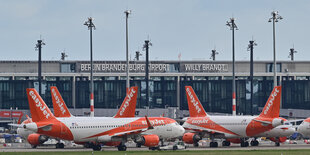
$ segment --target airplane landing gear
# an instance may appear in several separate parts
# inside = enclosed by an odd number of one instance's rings
[[[280,146],[280,142],[279,137],[276,137],[275,147],[276,146],[280,147],[278,146]]]
[[[198,147],[200,145],[196,142],[194,143],[193,144],[194,147]]]
[[[56,143],[56,147],[57,149],[60,148],[64,148],[64,143]]]
[[[100,144],[95,145],[97,144],[95,144],[92,146],[94,152],[95,151],[101,151],[102,148]]]
[[[126,151],[127,150],[127,146],[122,143],[118,146],[118,151]]]
[[[251,146],[258,146],[259,144],[259,143],[256,139],[254,140],[253,140],[250,142]]]
[[[210,142],[210,147],[218,147],[218,143],[216,142]]]
[[[226,141],[226,140],[222,142],[222,146],[230,146],[231,142],[230,144],[230,141]]]
[[[211,138],[210,147],[218,147],[218,143],[214,141],[214,135],[212,134],[211,133],[210,138]]]
[[[240,144],[241,146],[242,147],[248,147],[249,146],[249,142],[242,140]]]
[[[161,146],[164,146],[164,142],[162,138],[160,141],[161,142]]]

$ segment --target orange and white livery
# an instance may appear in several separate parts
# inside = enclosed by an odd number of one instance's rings
[[[309,117],[303,121],[298,127],[297,129],[298,133],[299,133],[306,137],[310,137],[310,117]]]
[[[27,90],[28,100],[33,122],[25,124],[23,124],[23,128],[38,133],[36,134],[46,135],[55,138],[72,141],[79,143],[93,142],[93,150],[101,150],[101,144],[116,142],[119,142],[118,149],[121,151],[127,150],[124,144],[128,138],[134,139],[136,143],[150,147],[157,146],[160,138],[172,138],[182,136],[184,132],[183,127],[178,124],[175,120],[169,118],[159,117],[153,117],[148,119],[147,117],[133,117],[129,118],[117,117],[66,117],[58,118],[53,115],[35,89],[29,88]],[[126,114],[126,108],[133,108],[127,106],[124,111],[120,108],[121,111],[116,116],[121,113]]]
[[[278,126],[283,124],[283,120],[279,117],[281,94],[281,85],[274,88],[263,110],[259,116],[211,116],[207,114],[193,90],[191,86],[185,86],[186,91],[189,109],[190,116],[182,126],[186,129],[192,132],[184,134],[183,139],[186,143],[190,143],[198,146],[197,142],[203,137],[210,137],[212,140],[209,147],[216,147],[219,145],[214,140],[214,138],[221,138],[226,139],[223,143],[224,146],[229,146],[231,141],[238,140],[244,148],[250,144],[244,139],[250,137],[255,137],[261,133],[268,131]]]
[[[52,86],[50,87],[51,93],[53,106],[54,112],[54,116],[57,117],[70,117],[72,116],[67,107],[65,103],[56,86]]]
[[[65,103],[60,93],[57,88],[58,87],[52,86],[51,87],[51,93],[54,112],[54,116],[57,117],[74,117],[70,112]],[[123,106],[125,103],[127,108],[121,108],[118,112],[119,113],[117,114],[122,113],[122,115],[117,115],[114,117],[134,117],[135,108],[129,108],[131,107],[135,107],[136,107],[136,103],[137,93],[138,88],[136,87],[131,87],[128,93],[125,98],[121,107],[125,107]],[[49,139],[49,137],[45,135],[34,133],[36,132],[23,128],[17,128],[17,133],[23,137],[25,139],[31,144],[32,148],[36,148],[37,146],[42,144]],[[32,122],[32,120],[27,114],[27,119],[20,124],[26,124]],[[57,143],[56,144],[56,148],[64,148],[64,144],[59,142]],[[106,145],[110,145],[114,146],[119,144],[121,142],[114,142],[112,143],[106,143]],[[91,145],[87,143],[82,143],[87,147],[92,147]],[[122,109],[122,112],[119,111]],[[127,107],[129,106],[130,106],[128,109]]]

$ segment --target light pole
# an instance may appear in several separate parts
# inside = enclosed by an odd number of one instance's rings
[[[90,90],[91,94],[90,95],[90,117],[94,117],[94,92],[93,75],[93,60],[92,43],[92,32],[93,28],[95,31],[95,25],[93,23],[93,18],[91,17],[89,17],[87,21],[83,24],[87,26],[90,31],[90,64],[91,62],[90,67],[90,76],[91,74],[90,81],[91,79]]]
[[[235,54],[234,37],[234,31],[235,29],[238,30],[236,23],[235,25],[235,20],[234,18],[230,18],[230,21],[227,21],[226,25],[230,27],[230,30],[232,30],[232,56],[233,62],[232,71],[233,75],[232,88],[232,103],[233,101],[232,105],[232,109],[233,113],[232,113],[235,117],[236,113],[236,92],[235,75]]]
[[[126,15],[126,65],[127,63],[126,68],[126,94],[128,91],[130,86],[129,75],[129,61],[128,46],[128,17],[131,12],[131,10],[127,10],[124,12]]]
[[[145,72],[146,70],[145,74],[146,82],[146,106],[148,107],[147,109],[147,113],[148,115],[148,110],[150,106],[149,103],[149,46],[153,46],[152,45],[149,40],[145,40],[145,43],[143,47],[145,49],[146,53]]]
[[[39,51],[38,56],[38,75],[39,91],[39,95],[43,96],[42,95],[42,87],[41,85],[42,81],[42,77],[41,72],[42,74],[42,70],[41,63],[42,65],[41,57],[41,53],[42,45],[46,45],[45,44],[41,39],[39,40],[37,40],[36,49],[38,49],[38,53]]]
[[[248,42],[250,43],[248,46],[248,50],[250,50],[250,74],[251,90],[251,115],[253,115],[253,76],[254,72],[253,61],[253,52],[254,46],[258,46],[257,45],[255,42],[255,41],[252,40]]]
[[[277,86],[277,75],[276,71],[277,73],[276,67],[277,69],[276,64],[276,54],[275,39],[275,22],[277,22],[282,19],[283,19],[278,13],[278,11],[274,11],[271,13],[272,17],[270,18],[269,18],[268,22],[273,22],[273,54],[274,58],[273,63],[274,79],[274,87]]]

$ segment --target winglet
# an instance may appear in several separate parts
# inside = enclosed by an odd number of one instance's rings
[[[57,88],[58,87],[53,86],[49,87],[51,88],[51,93],[53,105],[55,118],[56,117],[70,117],[72,116],[65,103],[62,97]]]
[[[126,95],[126,96],[122,104],[117,113],[114,117],[115,118],[122,118],[131,117],[135,117],[135,112],[137,100],[138,88],[136,85],[135,87],[131,87]]]
[[[28,121],[29,119],[29,122],[32,122],[32,120],[26,113],[26,117]]]
[[[32,121],[36,122],[40,121],[44,121],[49,120],[56,119],[54,115],[52,114],[50,110],[45,103],[41,97],[38,93],[34,88],[27,88],[27,93],[29,106],[32,117]]]
[[[207,114],[204,109],[202,105],[194,91],[191,86],[185,86],[185,87],[187,98],[188,105],[189,109],[190,117],[203,117],[207,116]]]
[[[145,116],[148,127],[148,129],[154,129],[154,128],[150,122],[146,114]]]
[[[271,93],[266,103],[264,108],[260,114],[259,117],[270,118],[275,118],[279,117],[280,108],[281,94],[281,86],[276,86]]]

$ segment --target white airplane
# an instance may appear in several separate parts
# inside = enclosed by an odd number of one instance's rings
[[[123,118],[130,117],[134,117],[135,110],[136,104],[137,93],[138,88],[136,87],[131,87],[128,92],[120,108],[117,113],[114,117],[120,117],[118,118],[125,117]],[[57,117],[74,117],[70,112],[65,103],[56,86],[51,86],[51,93],[54,112],[54,116]],[[32,148],[36,148],[37,146],[42,144],[47,141],[49,137],[45,135],[35,133],[34,131],[23,128],[17,128],[17,133],[22,137],[27,140],[29,144],[31,144]],[[27,119],[20,124],[26,124],[32,122],[32,119],[27,115],[26,114]],[[112,146],[116,146],[120,144],[120,142],[112,142],[110,143],[105,143],[105,145]],[[59,141],[60,142],[56,143],[56,148],[64,148],[64,144]],[[83,145],[87,147],[92,147],[92,143],[84,143]],[[133,108],[125,108],[123,107],[128,107],[126,106],[135,107]]]
[[[101,150],[101,144],[115,142],[122,142],[118,146],[118,151],[125,151],[127,147],[123,144],[130,138],[132,139],[137,143],[149,147],[154,147],[158,145],[160,138],[173,138],[182,136],[184,132],[184,128],[178,124],[175,120],[163,117],[153,117],[149,118],[145,117],[122,118],[114,117],[70,117],[58,118],[53,115],[42,99],[34,88],[27,89],[27,93],[30,110],[32,117],[32,122],[21,125],[25,129],[30,130],[38,134],[45,135],[55,138],[72,141],[76,143],[82,143],[93,142],[93,150]],[[129,108],[127,103],[126,106],[120,108],[122,113],[123,109]]]
[[[304,120],[303,121],[297,128],[297,132],[301,134],[306,137],[310,137],[310,117],[309,117]]]
[[[288,137],[292,135],[295,131],[295,127],[290,123],[291,122],[283,118],[282,119],[284,120],[284,124],[282,125],[280,125],[270,130],[259,134],[255,136],[255,139],[251,141],[251,146],[258,146],[259,143],[258,142],[256,139],[258,137],[266,137],[270,140],[274,142],[276,146],[280,146],[280,143],[282,143],[286,142],[287,138]]]
[[[185,133],[183,137],[183,141],[190,144],[194,144],[194,146],[198,146],[198,141],[203,137],[210,137],[212,141],[210,143],[210,147],[217,147],[218,143],[213,139],[220,138],[227,139],[221,143],[225,146],[230,146],[230,141],[234,141],[236,140],[240,141],[241,146],[244,147],[248,146],[250,144],[245,140],[249,137],[255,137],[278,126],[283,124],[284,120],[279,117],[281,94],[281,85],[274,88],[263,110],[259,116],[211,116],[207,114],[193,90],[190,86],[185,86],[186,91],[189,109],[190,115],[183,125],[185,129],[192,132]]]

